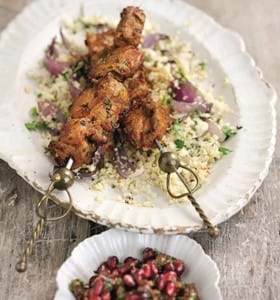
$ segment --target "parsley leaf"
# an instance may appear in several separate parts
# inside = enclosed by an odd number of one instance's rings
[[[187,80],[187,78],[185,74],[183,69],[182,68],[178,68],[177,73],[179,78],[179,82],[186,82]]]
[[[177,138],[174,142],[176,146],[177,150],[181,150],[185,145],[184,140],[178,139]]]
[[[172,98],[171,97],[170,95],[165,95],[162,99],[162,104],[166,105],[170,105],[171,103]]]
[[[34,121],[25,123],[25,126],[28,130],[33,131],[38,130],[42,130],[47,129],[47,126],[45,122],[41,121],[37,121],[33,120]]]
[[[223,130],[223,132],[227,139],[228,138],[229,138],[237,134],[237,130],[235,128],[227,126],[224,126],[222,130]]]
[[[206,69],[207,64],[204,62],[202,62],[198,64],[203,71]]]
[[[31,117],[36,118],[38,115],[39,117],[39,114],[36,107],[32,107],[30,111]]]
[[[175,133],[178,133],[182,131],[182,128],[181,128],[179,119],[176,119],[173,124],[173,131],[174,129]]]
[[[224,147],[219,147],[219,152],[220,152],[225,156],[231,153],[233,151],[229,149]]]

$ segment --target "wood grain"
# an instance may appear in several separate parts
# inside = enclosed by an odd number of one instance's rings
[[[200,233],[192,235],[216,261],[221,272],[221,288],[224,299],[229,300],[242,299],[247,300],[280,299],[280,203],[279,199],[280,189],[279,177],[280,171],[280,149],[277,147],[269,175],[250,203],[243,211],[221,226],[221,236],[215,241],[209,239],[205,234]],[[36,245],[36,252],[35,259],[30,263],[28,273],[19,275],[14,270],[14,265],[22,247],[22,240],[30,236],[31,227],[35,222],[33,211],[35,201],[39,200],[39,194],[20,178],[16,174],[5,162],[0,162],[0,299],[6,300],[33,299],[47,300],[53,297],[55,290],[55,275],[58,268],[78,242],[91,234],[91,224],[72,215],[66,220],[50,225]],[[233,1],[223,0],[188,0],[191,4],[200,8],[217,19],[220,23],[239,32],[245,39],[248,49],[264,72],[265,78],[273,84],[280,93],[280,87],[278,76],[280,65],[279,53],[280,45],[279,33],[280,27],[280,0],[237,0]],[[0,30],[27,4],[32,1],[16,0],[0,0]]]

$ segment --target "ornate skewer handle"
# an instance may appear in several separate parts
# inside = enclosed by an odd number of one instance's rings
[[[211,223],[205,213],[196,200],[193,195],[193,192],[198,188],[199,182],[197,175],[191,169],[187,167],[182,165],[175,154],[171,152],[165,152],[163,148],[157,140],[157,144],[160,150],[161,154],[159,161],[159,166],[161,170],[167,174],[167,180],[166,184],[167,186],[167,190],[170,196],[177,199],[182,198],[187,196],[207,228],[209,235],[216,238],[219,234],[219,229]],[[186,188],[187,192],[179,195],[175,195],[171,190],[171,186],[170,179],[172,173],[175,173]],[[195,180],[195,186],[191,188],[185,178],[181,174],[178,170],[179,168],[183,168],[192,174]]]
[[[57,169],[51,177],[51,182],[46,192],[43,196],[39,202],[36,207],[36,213],[39,218],[39,220],[33,230],[31,239],[27,243],[20,259],[16,265],[16,271],[21,273],[27,271],[27,259],[31,256],[36,242],[41,236],[47,221],[55,221],[60,220],[68,215],[72,208],[72,198],[70,193],[68,190],[74,183],[75,176],[71,169],[73,162],[70,158],[66,167],[61,168]],[[66,192],[69,200],[69,206],[64,214],[58,217],[54,218],[47,218],[47,210],[48,202],[52,194],[55,189],[61,190]]]

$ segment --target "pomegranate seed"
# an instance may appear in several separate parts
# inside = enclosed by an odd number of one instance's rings
[[[174,282],[171,282],[171,281],[167,283],[166,288],[165,290],[167,295],[170,296],[171,296],[176,293],[174,292],[176,291]]]
[[[102,300],[100,299],[102,298],[97,295],[93,295],[95,294],[91,295],[90,295],[88,299],[89,300]]]
[[[117,266],[119,262],[118,258],[116,256],[112,256],[108,258],[106,262],[106,265],[111,271],[115,269]]]
[[[92,287],[92,290],[95,295],[99,295],[101,294],[103,290],[104,284],[103,280],[100,278],[99,278],[95,280]]]
[[[143,251],[143,261],[145,262],[151,259],[152,259],[156,258],[157,254],[157,252],[151,248],[145,248]]]
[[[130,293],[126,295],[125,300],[142,300],[141,296],[135,293],[131,292]]]
[[[143,280],[143,277],[144,273],[142,269],[138,270],[132,271],[132,274],[134,278],[138,284]]]
[[[132,265],[135,266],[141,262],[136,258],[132,257],[127,257],[124,261],[124,263],[127,263]]]
[[[122,265],[119,269],[119,273],[123,275],[123,274],[128,273],[131,269],[132,267],[130,263],[126,263]]]
[[[101,299],[104,300],[111,300],[111,295],[109,291],[106,291],[101,294]]]
[[[93,287],[93,285],[95,281],[95,280],[99,277],[95,275],[91,277],[89,281],[89,286],[92,287]]]
[[[158,290],[162,291],[164,289],[166,282],[166,281],[163,275],[160,275],[157,281],[157,286]]]
[[[171,271],[175,271],[175,267],[173,263],[171,262],[166,263],[163,267],[164,269],[164,273],[170,272]]]
[[[142,268],[143,272],[143,276],[148,279],[151,278],[152,274],[152,271],[150,265],[146,264],[143,264]]]
[[[183,273],[185,269],[185,267],[183,261],[179,260],[175,260],[177,261],[174,261],[173,265],[174,265],[175,272],[176,272],[178,276],[181,276]]]
[[[118,269],[114,269],[111,273],[110,277],[115,278],[119,276],[120,274]]]
[[[110,271],[106,265],[106,263],[102,263],[98,268],[96,272],[97,274],[102,275],[109,275],[110,273]]]
[[[136,283],[133,277],[131,276],[133,275],[127,274],[123,276],[123,281],[126,286],[130,287],[134,287],[136,284]]]
[[[165,280],[168,281],[176,281],[177,279],[177,274],[173,271],[169,271],[171,272],[168,272],[163,275]]]
[[[153,276],[156,276],[158,273],[158,269],[156,263],[153,261],[149,261],[147,264],[150,266],[151,270]]]

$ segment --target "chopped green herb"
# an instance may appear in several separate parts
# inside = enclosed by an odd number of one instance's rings
[[[162,104],[166,105],[170,105],[171,103],[172,98],[171,97],[170,95],[165,95],[162,99]]]
[[[147,54],[146,54],[144,59],[145,59],[146,62],[151,62],[152,60],[152,59],[151,55]]]
[[[235,128],[227,126],[224,126],[223,129],[222,128],[224,135],[225,133],[226,138],[229,138],[237,134],[237,130]]]
[[[72,73],[68,70],[66,70],[66,71],[62,73],[62,75],[66,82],[67,80],[67,83],[70,79],[71,75],[70,73]]]
[[[114,288],[113,287],[112,283],[111,283],[107,281],[105,281],[104,288],[106,291],[110,291]]]
[[[37,96],[39,98],[43,97],[42,96],[42,93],[38,93]]]
[[[182,68],[179,68],[177,72],[179,76],[181,81],[184,82],[187,80],[186,76]]]
[[[111,105],[111,99],[107,97],[104,99],[105,106],[106,105]]]
[[[39,130],[43,130],[47,129],[47,126],[45,122],[41,121],[37,121],[33,120],[34,121],[25,123],[25,127],[29,130],[32,131]]]
[[[221,152],[224,156],[229,154],[233,151],[229,149],[224,147],[219,147],[219,152]]]
[[[175,133],[178,133],[182,131],[182,128],[181,128],[179,119],[176,119],[173,124],[173,131],[174,129]]]
[[[174,141],[174,142],[176,146],[177,150],[181,150],[185,145],[184,140],[178,139]]]
[[[32,107],[30,111],[31,117],[36,118],[38,115],[39,117],[39,114],[36,107]]]
[[[198,64],[203,71],[206,69],[207,64],[204,62],[202,62]]]

